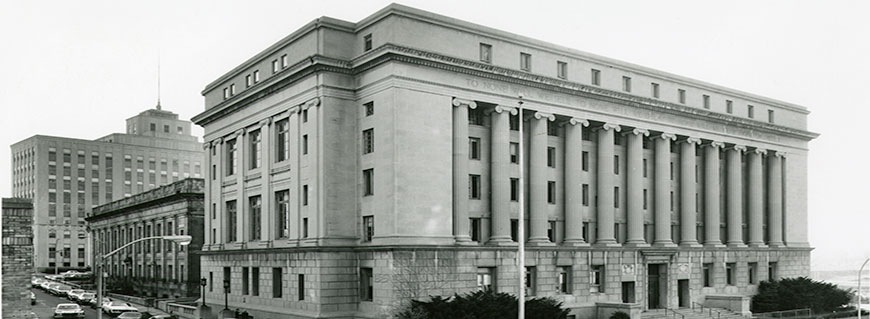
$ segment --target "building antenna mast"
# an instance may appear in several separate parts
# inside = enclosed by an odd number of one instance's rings
[[[158,51],[157,77],[157,103],[156,108],[157,110],[161,110],[160,97],[161,92],[160,91],[161,87],[160,78],[160,55]]]

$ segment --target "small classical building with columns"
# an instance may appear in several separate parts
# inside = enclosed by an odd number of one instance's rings
[[[200,276],[207,279],[205,302],[241,309],[259,318],[382,318],[397,310],[406,300],[485,289],[517,294],[519,276],[525,276],[527,296],[556,298],[577,318],[592,318],[620,309],[631,312],[692,307],[694,303],[746,313],[746,301],[764,279],[809,275],[810,248],[807,238],[807,144],[818,135],[807,130],[807,108],[548,43],[393,3],[357,23],[319,17],[215,80],[204,88],[205,110],[192,120],[205,128],[206,167],[205,233]],[[517,269],[517,241],[526,241],[525,269]],[[521,201],[524,207],[525,238],[518,238]],[[520,155],[525,166],[520,177]]]

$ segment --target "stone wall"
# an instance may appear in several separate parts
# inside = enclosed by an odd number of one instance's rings
[[[2,306],[3,318],[30,318],[31,314],[30,294],[29,290],[33,267],[33,242],[32,238],[33,210],[33,205],[30,199],[8,198],[2,198],[2,205]]]

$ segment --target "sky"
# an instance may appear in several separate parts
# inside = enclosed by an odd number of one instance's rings
[[[863,183],[870,180],[870,152],[866,120],[870,118],[870,97],[867,93],[870,68],[870,2],[866,1],[503,1],[407,0],[399,3],[541,40],[808,107],[810,131],[822,134],[810,143],[809,182],[809,228],[813,270],[856,269],[870,254],[870,188]],[[390,1],[225,1],[6,1],[0,14],[0,122],[0,157],[0,197],[11,196],[10,145],[36,134],[93,139],[115,132],[124,132],[124,120],[156,104],[159,60],[161,89],[160,98],[163,108],[188,119],[205,109],[201,92],[205,85],[313,19],[324,16],[355,22],[388,5]],[[198,126],[193,134],[203,134]]]

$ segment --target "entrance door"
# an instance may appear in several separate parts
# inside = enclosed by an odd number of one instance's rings
[[[648,309],[660,309],[660,297],[659,293],[660,289],[659,264],[648,264],[648,299]]]
[[[679,308],[688,308],[690,300],[689,293],[689,279],[683,279],[678,281],[678,304]]]
[[[625,303],[635,303],[635,283],[633,282],[622,282],[622,287],[621,291],[622,295],[622,302]]]

